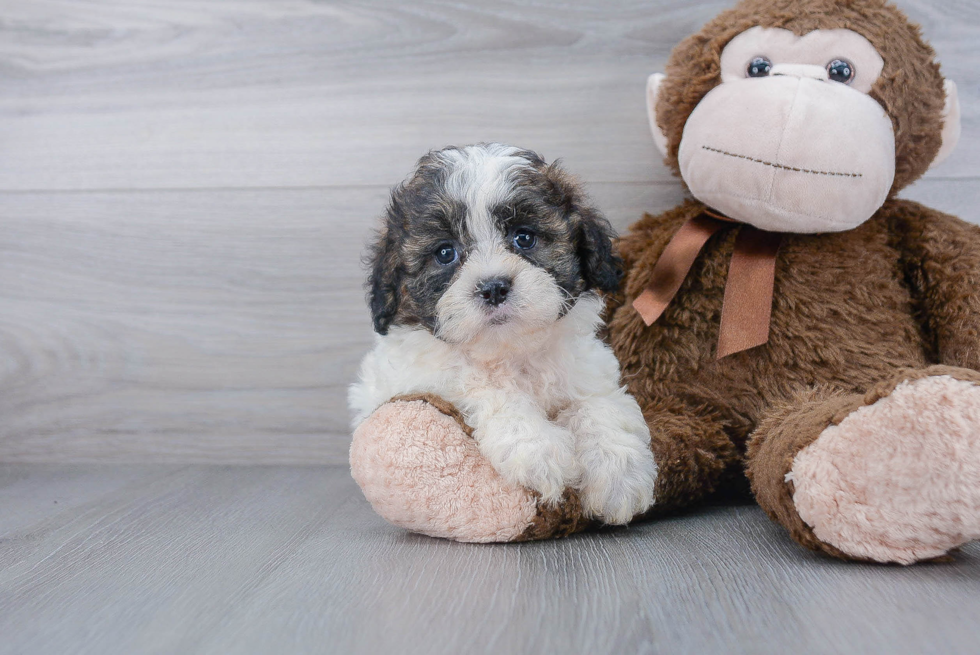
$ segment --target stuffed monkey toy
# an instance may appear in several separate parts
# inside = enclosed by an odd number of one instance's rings
[[[956,86],[942,79],[934,52],[899,10],[881,0],[744,0],[680,44],[668,60],[666,75],[650,77],[647,97],[655,142],[695,198],[659,216],[646,215],[618,243],[628,272],[621,293],[609,303],[609,339],[622,367],[624,381],[644,411],[658,468],[653,514],[690,507],[708,495],[747,480],[758,503],[802,545],[841,558],[906,564],[939,557],[980,534],[980,228],[895,195],[950,153],[960,133]],[[410,530],[466,541],[512,541],[565,535],[588,527],[573,491],[560,506],[543,506],[532,492],[506,486],[479,454],[459,413],[438,398],[416,397],[388,402],[357,428],[351,451],[352,473],[378,512]]]

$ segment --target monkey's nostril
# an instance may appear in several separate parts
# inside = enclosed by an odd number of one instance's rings
[[[477,287],[476,294],[482,298],[488,305],[495,307],[503,303],[506,299],[511,289],[512,281],[508,278],[494,278],[482,281]]]
[[[814,65],[796,64],[776,64],[771,67],[770,75],[776,77],[784,76],[787,77],[795,77],[801,79],[808,78],[823,81],[828,81],[828,70],[822,67]]]

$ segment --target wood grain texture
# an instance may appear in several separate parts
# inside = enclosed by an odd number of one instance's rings
[[[307,467],[42,466],[2,465],[0,477],[0,653],[323,653],[743,653],[974,653],[980,621],[980,546],[965,547],[953,563],[910,567],[860,565],[832,560],[800,549],[755,506],[709,507],[694,515],[543,543],[488,546],[464,545],[407,534],[375,517],[344,469]]]
[[[618,228],[680,202],[684,191],[658,160],[647,132],[642,98],[645,76],[661,68],[671,48],[730,1],[657,0],[506,2],[445,2],[0,0],[0,442],[0,479],[0,654],[93,653],[694,653],[975,652],[979,620],[980,546],[967,546],[953,564],[899,568],[846,564],[803,552],[753,506],[710,507],[687,517],[541,544],[467,546],[406,534],[375,517],[344,468],[349,439],[344,391],[372,337],[363,298],[360,256],[392,185],[431,147],[484,140],[504,140],[564,159]],[[960,84],[965,133],[957,153],[904,195],[980,223],[980,6],[973,0],[899,0],[939,51],[945,73]]]
[[[346,389],[373,337],[363,295],[362,253],[387,198],[384,186],[340,189],[20,193],[0,194],[0,305],[0,461],[345,463],[349,441]],[[658,211],[674,205],[684,196],[680,185],[592,184],[588,189],[620,230],[645,210]],[[980,186],[969,180],[923,180],[907,194],[947,211],[970,216],[980,204]]]
[[[0,409],[0,461],[126,461],[312,463],[345,463],[349,438],[346,387],[374,337],[363,294],[361,255],[387,199],[386,187],[352,189],[40,193],[4,194],[0,239]],[[645,187],[600,188],[622,223],[645,207],[660,206]],[[658,201],[666,208],[680,197],[669,189]]]
[[[495,139],[513,142],[565,160],[618,228],[680,202],[684,190],[659,161],[647,132],[643,94],[646,74],[660,69],[674,44],[730,2],[665,0],[505,2],[438,2],[190,1],[0,0],[0,267],[0,461],[343,463],[349,438],[344,390],[373,337],[363,301],[361,255],[390,188],[409,171],[416,158],[432,146]],[[960,83],[965,135],[953,157],[904,194],[973,221],[980,221],[980,71],[980,14],[974,1],[905,0],[899,4],[924,26],[948,73]]]
[[[0,159],[0,189],[71,189],[334,186],[395,183],[423,151],[452,143],[498,140],[536,149],[549,158],[561,156],[590,182],[669,180],[650,143],[644,109],[644,86],[647,75],[661,70],[672,47],[731,1],[623,0],[615,3],[550,1],[528,5],[503,2],[316,2],[312,0],[215,2],[137,0],[119,4],[89,0],[5,0],[0,38],[0,139],[6,156]],[[970,0],[903,0],[899,4],[923,26],[942,59],[944,72],[960,84],[964,124],[963,144],[944,167],[944,176],[980,176],[980,10]]]

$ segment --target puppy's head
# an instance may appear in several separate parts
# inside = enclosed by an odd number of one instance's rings
[[[432,151],[421,159],[414,174],[393,190],[384,226],[371,253],[370,304],[376,332],[386,334],[391,325],[420,325],[447,342],[461,344],[488,337],[510,338],[547,326],[562,317],[585,291],[616,291],[622,273],[620,260],[612,251],[610,225],[596,209],[587,204],[582,192],[557,164],[548,165],[534,152],[494,143]]]

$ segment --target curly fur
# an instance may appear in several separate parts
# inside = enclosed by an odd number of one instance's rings
[[[622,524],[651,505],[657,468],[649,447],[650,434],[637,404],[620,386],[618,365],[609,347],[596,337],[603,302],[595,292],[617,288],[622,264],[612,249],[610,225],[558,165],[548,165],[536,154],[497,143],[436,151],[424,157],[408,181],[394,190],[385,226],[373,250],[370,300],[378,338],[349,394],[355,428],[392,397],[417,393],[437,395],[461,410],[482,453],[508,484],[536,490],[546,503],[559,503],[569,486],[577,489],[584,515]],[[533,246],[522,248],[514,235],[523,229],[537,236]],[[484,294],[488,281],[508,287],[501,297]],[[442,261],[436,254],[451,247],[456,257]]]

